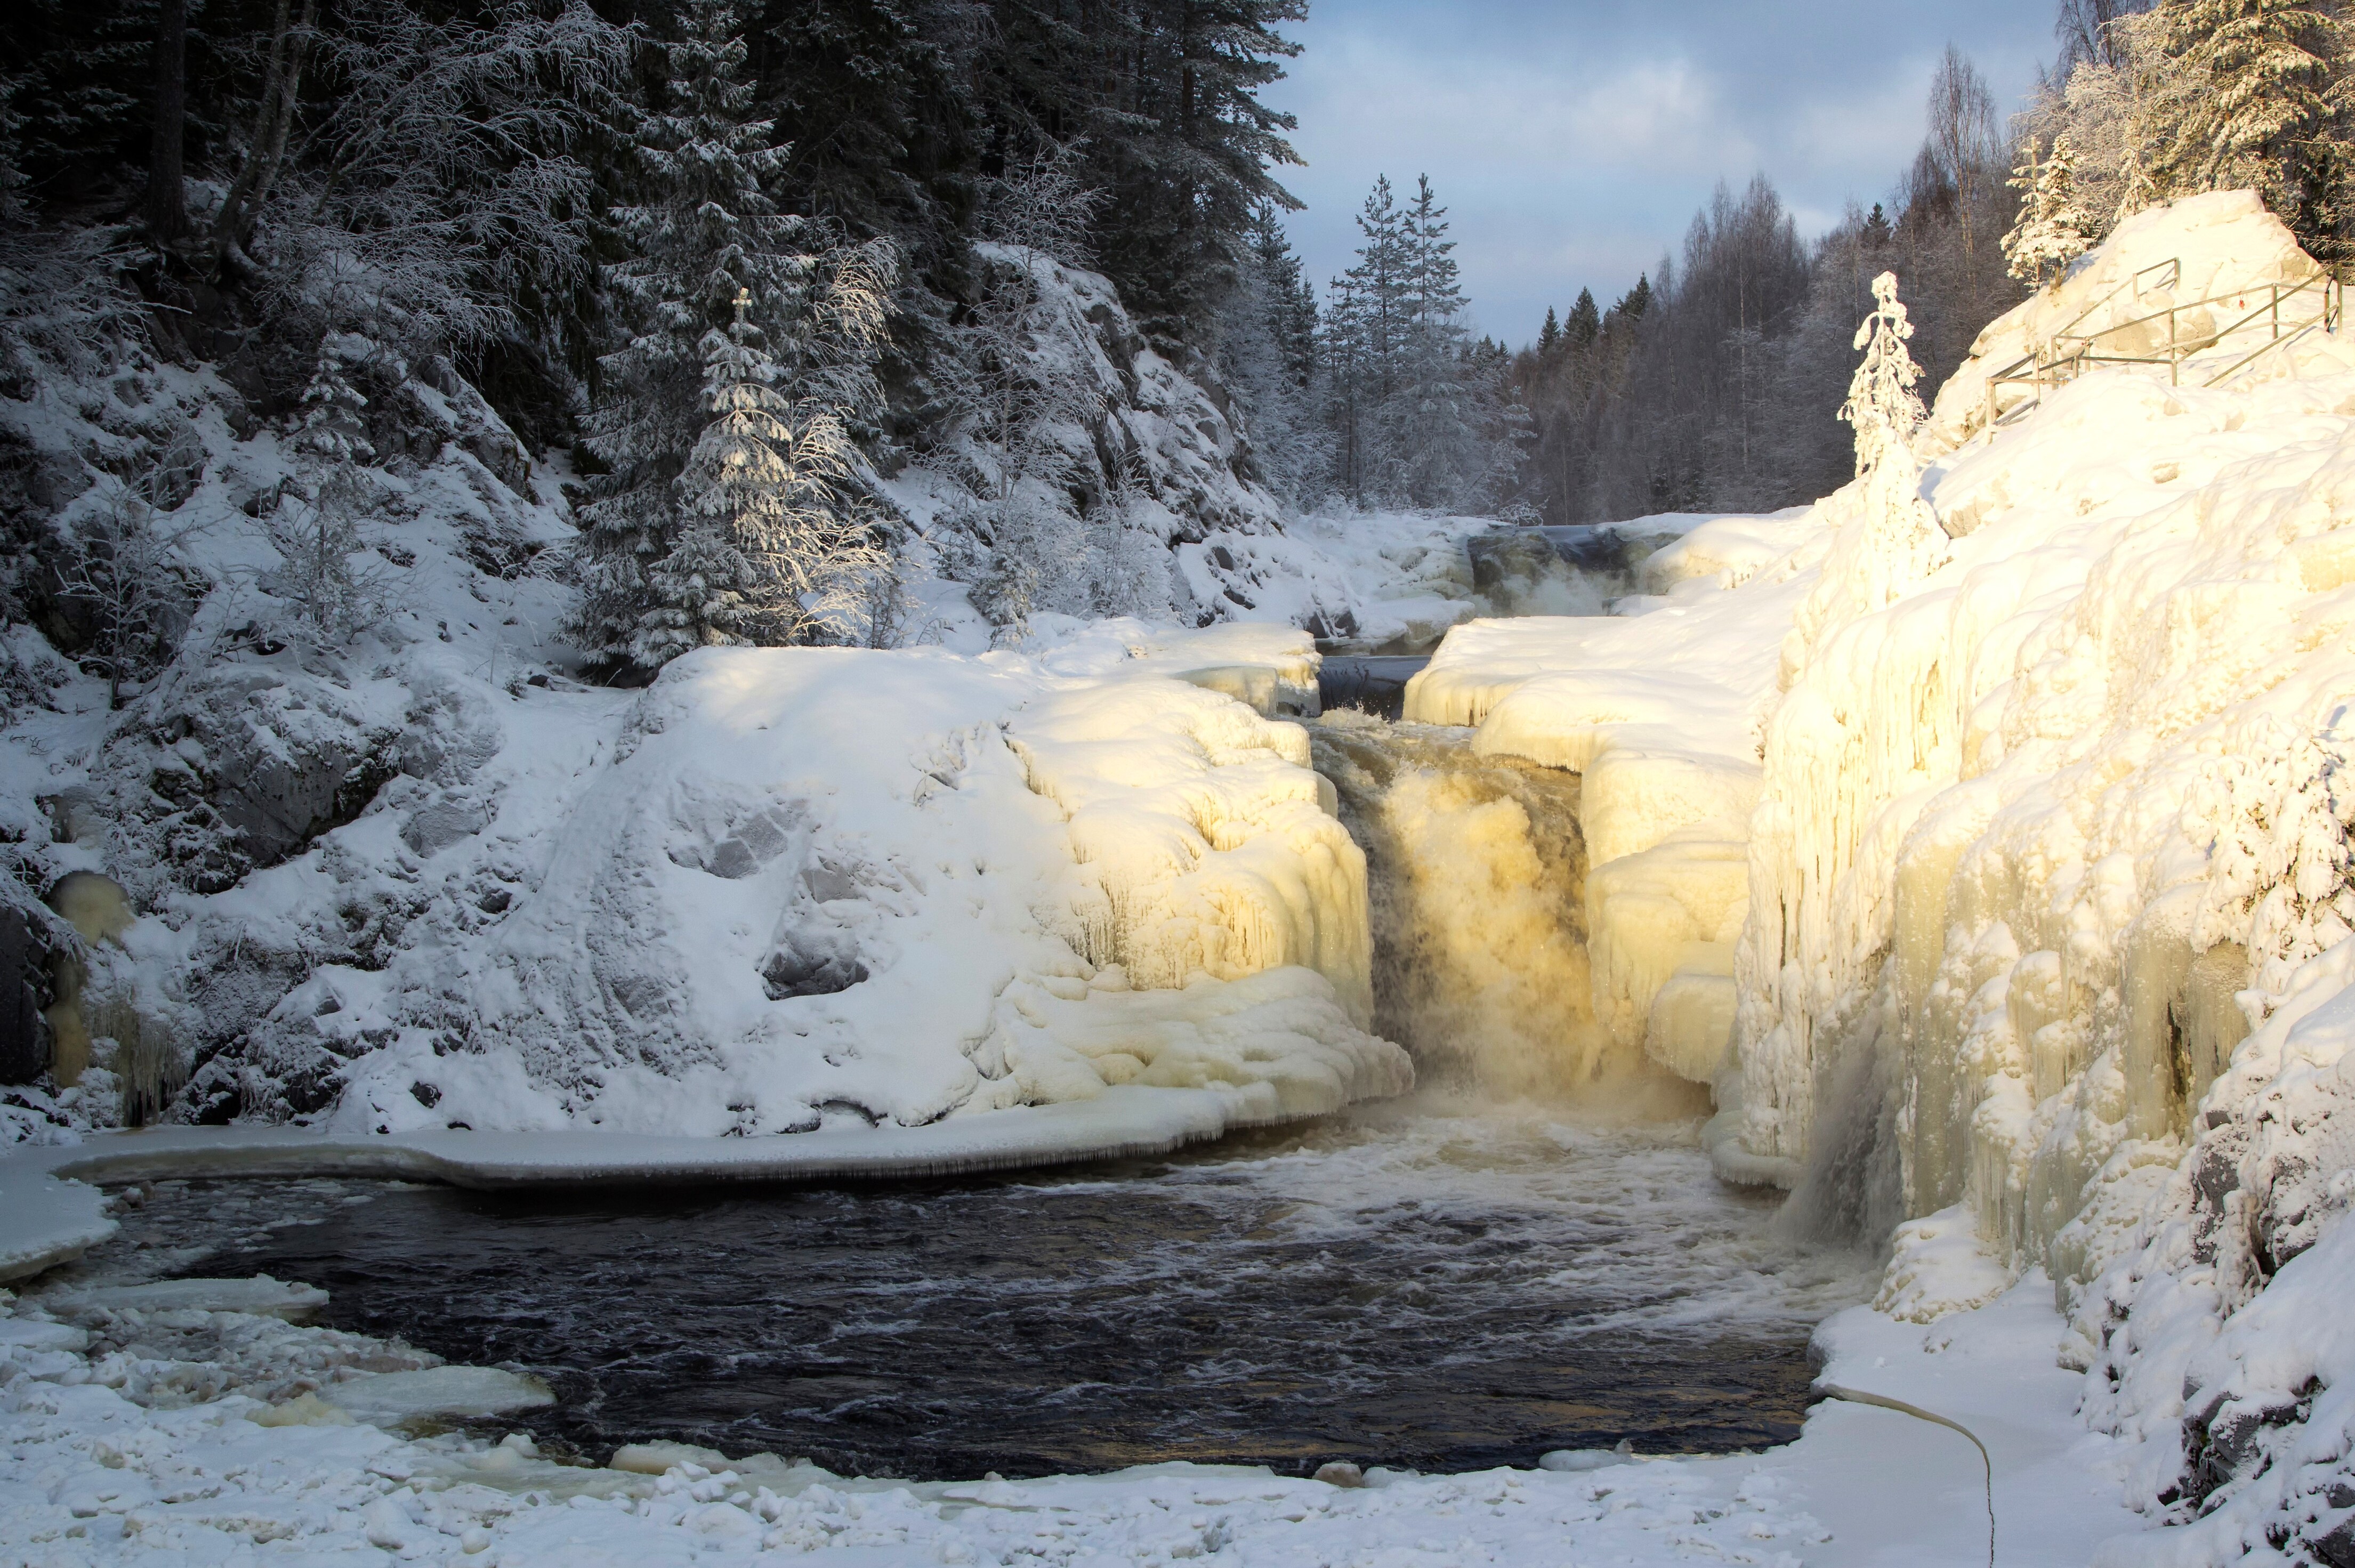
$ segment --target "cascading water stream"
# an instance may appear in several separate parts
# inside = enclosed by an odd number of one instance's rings
[[[1708,1114],[1707,1091],[1679,1082],[1617,1046],[1593,1015],[1584,921],[1585,847],[1578,818],[1579,776],[1511,758],[1474,754],[1465,731],[1394,722],[1343,708],[1310,727],[1316,765],[1337,787],[1341,818],[1368,857],[1378,1032],[1408,1047],[1423,1076],[1459,1089],[1574,1104],[1588,1112],[1664,1119]]]

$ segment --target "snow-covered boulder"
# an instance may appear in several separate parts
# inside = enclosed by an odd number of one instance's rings
[[[586,759],[581,786],[533,797],[511,789],[493,829],[516,870],[487,920],[462,845],[418,857],[454,907],[420,918],[380,969],[322,966],[272,1016],[351,1063],[329,1125],[346,1131],[582,1128],[701,1136],[793,1134],[835,1121],[919,1126],[950,1115],[1092,1097],[1112,1083],[1271,1089],[1282,1114],[1307,1114],[1405,1085],[1403,1053],[1371,1037],[1363,858],[1323,806],[1303,733],[1203,687],[1146,672],[1059,679],[1012,656],[709,649],[676,661]]]
[[[2030,391],[2016,382],[1991,389],[1991,379],[2040,355],[2048,360],[2087,340],[2098,356],[2163,356],[2172,345],[2186,348],[2270,305],[2272,284],[2289,289],[2318,281],[2322,271],[2253,191],[2238,190],[2190,196],[2148,208],[2122,222],[2106,242],[2073,264],[2059,281],[1998,318],[1978,335],[1963,364],[1940,389],[1917,448],[1926,459],[1956,450],[1984,431],[1990,416],[2009,414]],[[2200,361],[2202,372],[2186,377],[2193,386],[2265,341],[2263,321]],[[2291,300],[2281,315],[2293,327],[2320,315],[2323,298],[2318,286]],[[1966,506],[1948,505],[1941,514],[1954,533],[1968,532],[1980,513]]]

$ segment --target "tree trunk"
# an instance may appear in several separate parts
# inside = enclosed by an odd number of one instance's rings
[[[277,0],[272,41],[256,121],[243,167],[223,201],[215,229],[215,246],[225,260],[240,252],[250,234],[253,214],[266,202],[279,173],[288,141],[304,59],[315,16],[317,0],[304,0],[299,21],[291,16],[288,0]]]
[[[155,48],[155,101],[144,220],[150,236],[158,246],[167,246],[186,237],[188,228],[184,192],[184,141],[186,104],[185,58],[186,27],[186,0],[159,0],[159,31]]]

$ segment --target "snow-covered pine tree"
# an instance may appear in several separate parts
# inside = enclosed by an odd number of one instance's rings
[[[2055,136],[2049,156],[2039,159],[2037,142],[2032,138],[2022,145],[2022,158],[2009,184],[2022,193],[2017,222],[2001,241],[2010,277],[2039,287],[2050,277],[2056,284],[2073,262],[2091,247],[2094,225],[2078,202],[2074,185],[2076,159],[2066,133]]]
[[[1838,416],[1855,430],[1856,474],[1867,475],[1892,458],[1910,457],[1913,437],[1926,416],[1924,407],[1916,389],[1922,374],[1907,346],[1914,332],[1905,305],[1898,299],[1898,280],[1893,272],[1884,272],[1872,280],[1873,307],[1855,334],[1853,347],[1864,355],[1852,375],[1849,394]]]
[[[1317,353],[1323,370],[1322,416],[1330,438],[1330,489],[1355,505],[1364,504],[1363,477],[1369,464],[1371,437],[1369,414],[1372,402],[1366,352],[1369,333],[1363,297],[1354,278],[1346,274],[1329,281],[1327,298],[1317,320]]]
[[[1219,362],[1221,373],[1239,402],[1243,428],[1262,475],[1280,499],[1295,508],[1311,503],[1329,464],[1329,437],[1315,418],[1316,307],[1273,201],[1261,207],[1235,290],[1222,314]]]
[[[1438,206],[1427,175],[1423,176],[1401,223],[1406,273],[1401,298],[1404,319],[1398,356],[1400,368],[1393,397],[1384,411],[1391,466],[1389,489],[1419,507],[1465,510],[1484,500],[1505,460],[1492,436],[1497,389],[1472,362],[1468,331],[1463,321],[1465,304],[1444,208]]]
[[[368,400],[354,383],[352,370],[380,352],[371,341],[355,335],[330,333],[321,347],[293,444],[300,458],[303,486],[283,498],[268,525],[282,565],[264,581],[270,592],[293,603],[303,635],[323,646],[340,646],[378,617],[384,608],[383,578],[357,560],[367,548],[358,525],[376,497],[364,466],[376,453],[365,423]]]
[[[591,483],[592,498],[583,509],[588,556],[580,631],[591,652],[635,662],[656,646],[688,646],[675,595],[685,590],[677,571],[661,589],[649,574],[679,546],[682,521],[674,488],[705,426],[705,339],[732,320],[739,294],[749,295],[752,318],[766,324],[791,320],[803,312],[817,262],[806,249],[807,224],[778,211],[765,187],[783,168],[786,152],[772,144],[771,123],[752,118],[737,0],[684,0],[679,40],[664,47],[668,72],[665,109],[645,114],[634,129],[638,201],[612,214],[632,254],[605,270],[606,283],[627,326],[624,345],[602,357],[602,385],[588,421],[588,448],[609,470]]]
[[[1907,346],[1914,332],[1893,273],[1883,272],[1872,281],[1873,307],[1857,331],[1853,346],[1863,352],[1838,416],[1855,430],[1859,521],[1845,526],[1825,569],[1823,586],[1809,603],[1817,608],[1844,596],[1854,611],[1877,609],[1936,568],[1945,556],[1945,536],[1930,506],[1921,498],[1921,472],[1912,443],[1926,414],[1916,389],[1922,374]]]
[[[736,322],[705,336],[704,402],[711,416],[676,485],[682,519],[673,549],[647,571],[655,603],[641,617],[631,653],[634,663],[650,668],[696,646],[733,643],[780,645],[817,640],[824,622],[850,612],[870,576],[886,571],[890,561],[856,498],[857,446],[829,400],[781,390],[786,371],[746,317],[750,291],[739,294]]]
[[[1358,262],[1335,284],[1328,304],[1328,358],[1348,366],[1348,383],[1336,388],[1337,446],[1339,459],[1338,487],[1357,505],[1393,498],[1397,476],[1384,446],[1385,426],[1397,411],[1396,400],[1406,373],[1405,357],[1412,312],[1409,299],[1412,257],[1404,221],[1389,178],[1380,176],[1355,219],[1362,238]]]
[[[2330,0],[2165,0],[2156,14],[2161,47],[2170,66],[2189,78],[2191,90],[2172,96],[2170,119],[2151,171],[2162,186],[2195,191],[2253,184],[2278,207],[2293,196],[2306,146],[2335,113],[2349,58],[2345,25]]]

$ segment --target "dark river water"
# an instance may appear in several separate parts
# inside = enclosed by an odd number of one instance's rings
[[[915,1479],[1099,1470],[1167,1459],[1258,1463],[1295,1473],[1337,1458],[1438,1471],[1532,1462],[1545,1450],[1632,1442],[1637,1452],[1724,1451],[1796,1437],[1805,1404],[1809,1327],[1867,1292],[1865,1261],[1772,1240],[1766,1204],[1713,1182],[1691,1126],[1611,1131],[1533,1110],[1423,1104],[1376,1109],[1159,1160],[1016,1177],[841,1188],[497,1196],[397,1184],[164,1184],[125,1234],[172,1239],[145,1256],[189,1275],[267,1273],[333,1292],[325,1322],[547,1377],[559,1404],[511,1421],[599,1458],[621,1442],[658,1438],[810,1457],[837,1471]]]

